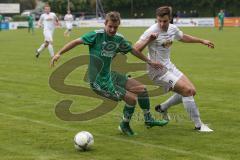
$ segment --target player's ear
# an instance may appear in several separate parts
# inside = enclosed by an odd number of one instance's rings
[[[104,25],[105,23],[105,26],[108,24],[109,20],[105,20]]]

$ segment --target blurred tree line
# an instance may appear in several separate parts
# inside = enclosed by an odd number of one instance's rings
[[[228,16],[240,16],[240,0],[101,0],[105,11],[106,12],[113,10],[117,10],[121,13],[122,17],[130,18],[135,17],[142,17],[146,18],[155,16],[155,9],[160,6],[165,5],[169,5],[173,7],[174,14],[178,12],[176,11],[189,13],[193,10],[197,10],[199,17],[209,17],[216,16],[220,8],[225,10]],[[95,11],[96,0],[70,0],[70,7],[73,12],[90,12],[94,13]],[[53,11],[62,14],[66,14],[68,0],[41,0],[44,2],[48,2],[51,6]],[[1,0],[0,4],[1,3],[21,3],[21,11],[28,9],[33,9],[36,5],[36,0]]]
[[[95,4],[96,6],[95,0],[70,0],[70,8],[72,12],[90,12],[94,13],[95,11]],[[42,1],[50,4],[53,11],[61,14],[65,14],[67,10],[68,4],[68,0],[44,0]]]
[[[20,11],[22,12],[24,10],[31,9],[35,8],[36,4],[36,1],[34,0],[0,0],[0,3],[20,3]]]
[[[240,16],[240,0],[103,0],[104,7],[106,11],[111,10],[120,10],[122,14],[125,17],[134,17],[134,13],[141,16],[142,12],[144,17],[154,17],[155,15],[155,11],[157,7],[165,5],[168,5],[173,7],[173,12],[177,14],[177,11],[184,13],[182,12],[190,13],[186,16],[191,16],[190,12],[196,10],[199,17],[209,17],[216,16],[220,9],[224,9],[226,12],[228,17],[229,16]]]

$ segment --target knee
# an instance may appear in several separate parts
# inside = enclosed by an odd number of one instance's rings
[[[137,97],[129,97],[127,101],[128,104],[134,106],[137,104]]]
[[[138,96],[140,97],[144,97],[148,96],[148,92],[146,86],[145,85],[141,85],[140,87],[139,85],[139,91]]]
[[[45,47],[48,47],[49,43],[49,42],[46,41],[45,43]]]
[[[196,91],[195,88],[191,87],[184,87],[183,89],[182,96],[188,97],[191,96],[195,96],[196,95]]]
[[[194,88],[192,92],[192,95],[195,96],[196,94],[196,89]]]
[[[141,85],[140,88],[142,92],[143,93],[147,93],[147,89],[145,85]]]

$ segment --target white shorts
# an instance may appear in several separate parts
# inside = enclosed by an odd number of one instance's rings
[[[66,23],[66,28],[69,30],[71,30],[73,27],[72,23]]]
[[[163,75],[159,74],[159,75],[154,72],[154,74],[151,74],[151,71],[149,71],[149,75],[150,79],[154,81],[154,83],[162,87],[163,89],[163,93],[166,93],[170,91],[170,89],[173,89],[177,82],[181,77],[184,74],[181,71],[176,68],[174,64],[171,64],[169,68],[168,66],[168,71]]]
[[[49,42],[53,42],[53,34],[54,30],[44,30],[43,35],[44,33],[44,40]]]

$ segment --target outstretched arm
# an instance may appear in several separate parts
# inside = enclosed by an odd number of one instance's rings
[[[163,69],[164,67],[163,65],[157,62],[154,62],[147,58],[142,52],[147,45],[153,41],[158,37],[158,33],[151,33],[149,37],[148,38],[144,40],[140,40],[137,42],[135,44],[133,48],[131,53],[135,56],[147,63],[152,67],[156,69]]]
[[[55,20],[55,25],[58,26],[60,26],[59,20],[57,16]]]
[[[147,58],[143,53],[139,51],[134,48],[133,48],[131,52],[133,55],[140,59],[148,64],[152,67],[156,69],[162,69],[163,67],[163,65],[157,62],[154,62]]]
[[[209,40],[201,39],[196,37],[190,36],[192,35],[183,34],[183,36],[180,41],[187,43],[200,43],[209,47],[210,48],[214,48],[214,44],[210,41]]]
[[[59,59],[61,55],[70,50],[78,45],[83,44],[83,41],[81,39],[78,39],[74,40],[68,43],[54,55],[55,56],[51,59],[50,66],[53,67],[55,62]]]
[[[42,20],[41,17],[37,23],[37,25],[39,28],[42,27]]]

